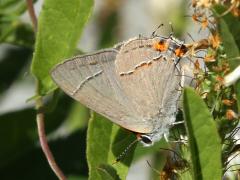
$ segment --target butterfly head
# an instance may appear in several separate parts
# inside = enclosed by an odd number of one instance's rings
[[[142,143],[144,147],[148,147],[154,145],[155,142],[157,142],[163,137],[164,133],[165,132],[155,132],[157,133],[142,134],[138,133],[140,134],[137,134],[137,136],[138,140]]]

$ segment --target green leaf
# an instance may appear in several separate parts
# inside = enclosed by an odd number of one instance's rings
[[[74,132],[75,130],[83,128],[87,126],[87,123],[90,117],[89,109],[77,102],[73,102],[73,104],[72,104],[68,118],[66,120],[65,125],[66,129],[70,132]]]
[[[240,22],[238,17],[235,17],[231,14],[233,13],[229,13],[220,18],[222,22],[223,21],[224,21],[228,27],[228,29],[231,33],[234,38],[234,40],[238,47],[239,50],[240,46],[240,39],[239,32],[240,26]],[[218,16],[227,10],[225,9],[227,8],[222,8],[222,6],[219,6],[215,7],[216,12],[217,10]],[[228,36],[223,36],[223,38],[228,38]]]
[[[110,133],[111,139],[110,150],[108,156],[108,164],[113,164],[119,156],[119,155],[123,153],[129,145],[135,141],[136,141],[136,136],[131,132],[125,129],[121,128],[117,125],[113,124],[112,131],[111,135]],[[118,175],[119,175],[120,179],[126,179],[126,175],[127,177],[129,167],[133,159],[134,153],[137,143],[137,142],[132,146],[131,146],[129,150],[126,153],[121,159],[118,163],[114,164],[113,166],[116,170]]]
[[[221,179],[222,175],[221,156],[221,144],[216,125],[207,107],[201,98],[195,92],[192,88],[184,88],[183,100],[184,114],[185,120],[189,141],[189,145],[190,147],[194,178],[199,180],[204,179],[204,180]]]
[[[110,136],[112,131],[112,123],[99,115],[95,114],[91,114],[93,115],[89,121],[87,136],[87,158],[89,169],[89,180],[98,180],[102,177],[98,174],[97,169],[100,165],[101,164],[106,164],[108,161],[108,153],[110,148],[111,138]]]
[[[66,58],[72,56],[76,47],[78,40],[83,29],[84,25],[87,21],[92,9],[93,5],[93,0],[70,0],[72,1],[60,0],[57,1],[53,0],[45,0],[43,6],[39,19],[37,36],[34,55],[31,70],[36,77],[39,83],[38,94],[44,95],[50,92],[56,88],[56,85],[52,81],[49,73],[53,66],[58,63],[62,61]]]
[[[117,175],[116,170],[112,167],[108,165],[100,165],[98,168],[98,172],[100,175],[102,179],[111,180],[120,180],[119,176]]]
[[[240,37],[239,34],[240,22],[233,17],[232,17],[231,13],[220,18],[219,19],[218,26],[218,30],[220,34],[221,39],[228,59],[239,57],[240,54],[238,45],[237,44],[237,38],[239,38]],[[215,9],[215,16],[219,17],[225,10],[219,6],[216,6]],[[232,70],[237,67],[240,63],[237,62],[239,61],[234,61],[230,60],[229,62]],[[239,42],[240,44],[240,40],[238,40]]]
[[[123,152],[130,143],[134,141],[135,138],[132,133],[126,130],[121,129],[105,118],[97,114],[93,114],[89,122],[87,137],[87,159],[89,167],[89,180],[102,180],[103,173],[99,173],[99,169],[103,163],[109,165],[113,164],[118,156]],[[120,179],[126,179],[126,177],[130,163],[131,163],[133,156],[134,146],[127,153],[125,157],[121,161],[117,163],[112,166],[116,171]]]
[[[235,58],[239,56],[239,50],[234,38],[234,37],[231,33],[227,25],[223,19],[220,19],[219,25],[219,29],[222,40],[223,46],[225,47],[224,49],[226,53],[228,58]],[[233,70],[239,63],[236,61],[231,61],[229,62]]]

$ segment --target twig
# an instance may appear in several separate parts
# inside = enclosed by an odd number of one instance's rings
[[[41,147],[50,166],[53,171],[57,177],[61,180],[66,180],[66,178],[65,176],[57,164],[49,147],[48,144],[45,131],[44,118],[44,114],[42,110],[43,108],[43,103],[42,98],[40,98],[36,100],[36,105],[37,113],[36,118],[38,131],[39,139]],[[34,9],[32,0],[26,0],[27,5],[29,14],[30,15],[34,30],[34,31],[36,35],[37,29],[37,18]],[[39,87],[37,82],[37,92],[39,89]]]
[[[37,31],[37,19],[34,9],[32,0],[26,0],[28,11],[29,14],[33,25],[34,32],[36,33]]]
[[[48,144],[45,131],[44,118],[44,114],[45,113],[41,112],[42,103],[42,99],[38,99],[36,103],[37,109],[38,109],[37,116],[37,121],[38,133],[41,147],[44,153],[51,168],[59,179],[62,180],[66,180],[66,178],[65,176],[57,164],[49,147]]]

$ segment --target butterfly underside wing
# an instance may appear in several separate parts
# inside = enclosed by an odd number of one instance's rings
[[[158,38],[146,39],[136,39],[136,38],[118,46],[118,49],[107,49],[91,54],[72,58],[56,66],[51,73],[53,79],[60,88],[69,95],[86,106],[108,118],[115,123],[125,128],[135,132],[146,133],[153,133],[166,128],[175,121],[175,117],[177,110],[178,100],[181,94],[180,87],[183,78],[182,74],[175,65],[170,55],[161,53],[153,48],[153,43],[157,42]]]

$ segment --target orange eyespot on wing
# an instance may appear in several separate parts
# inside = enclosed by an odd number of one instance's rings
[[[178,49],[175,49],[175,55],[178,57],[180,57],[184,54],[182,53],[180,48],[176,48]]]
[[[168,47],[166,42],[164,41],[160,41],[157,43],[153,44],[153,48],[158,51],[162,52],[167,50]]]
[[[175,49],[175,51],[174,51],[176,56],[178,57],[182,57],[188,50],[188,48],[187,47],[183,45],[183,46],[180,47]]]

